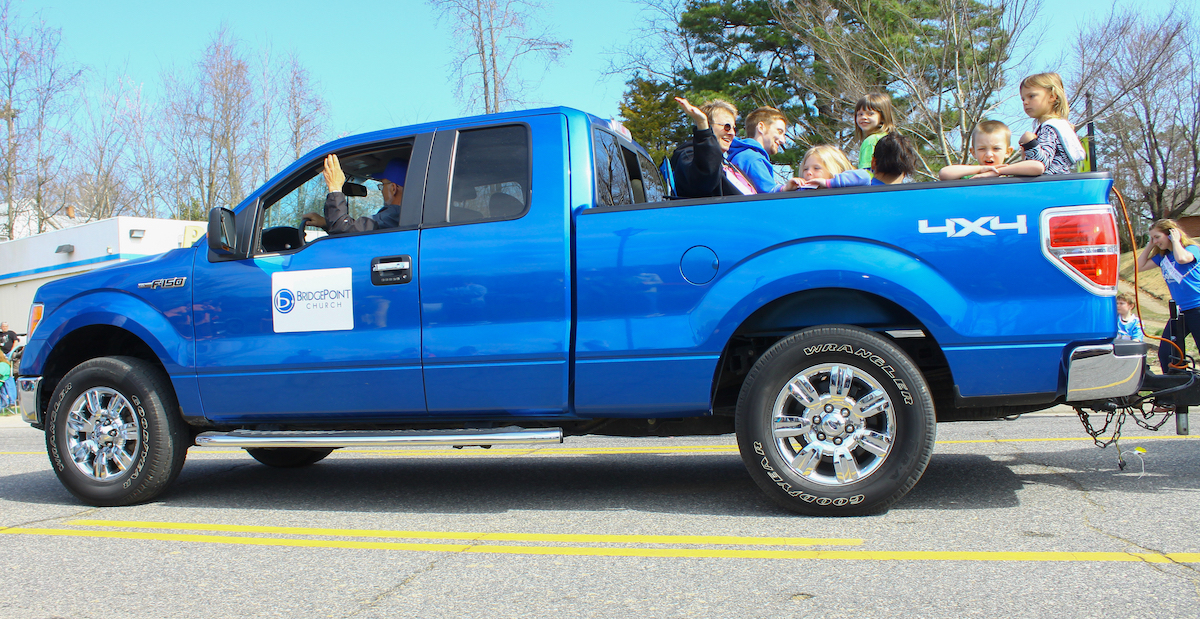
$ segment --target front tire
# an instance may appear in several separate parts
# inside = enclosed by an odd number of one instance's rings
[[[748,375],[739,396],[736,413],[736,430],[742,459],[755,482],[775,501],[792,512],[820,516],[858,516],[884,512],[914,486],[925,470],[932,453],[936,428],[933,399],[921,373],[904,352],[886,339],[867,330],[850,326],[828,326],[805,329],[779,341],[760,357]]]
[[[294,447],[290,448],[246,448],[248,454],[262,464],[274,467],[291,468],[306,466],[316,463],[328,456],[334,450],[330,448],[313,448]]]
[[[51,398],[45,423],[45,436],[50,462],[61,483],[82,502],[97,506],[119,506],[149,501],[163,491],[178,475],[183,465],[188,445],[188,432],[179,414],[174,394],[167,377],[158,367],[141,359],[129,357],[103,357],[86,361],[68,372],[58,384]]]

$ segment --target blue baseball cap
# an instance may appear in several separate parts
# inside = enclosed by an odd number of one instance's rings
[[[372,176],[376,180],[387,180],[399,186],[404,187],[408,164],[407,161],[399,159],[392,159],[387,164],[384,170],[380,173]]]

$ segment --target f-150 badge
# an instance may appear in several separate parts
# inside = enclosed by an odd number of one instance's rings
[[[973,220],[962,218],[946,218],[944,226],[930,226],[928,220],[919,220],[919,233],[944,233],[948,237],[964,237],[974,233],[983,236],[994,236],[996,231],[1009,230],[1015,230],[1019,234],[1027,234],[1026,215],[1017,215],[1014,223],[1001,223],[999,216],[986,216]]]
[[[139,283],[137,288],[142,289],[176,288],[186,286],[187,277],[174,277],[172,278],[162,278],[154,280],[150,282]]]

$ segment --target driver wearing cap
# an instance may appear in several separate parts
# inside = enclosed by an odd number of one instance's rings
[[[325,159],[323,174],[329,191],[324,208],[324,217],[316,213],[307,213],[303,217],[311,225],[325,229],[330,234],[365,231],[399,227],[404,185],[407,170],[407,161],[399,159],[390,160],[383,171],[375,177],[381,184],[384,206],[376,213],[369,217],[353,218],[348,215],[348,203],[342,190],[345,182],[345,176],[336,155],[331,154]]]

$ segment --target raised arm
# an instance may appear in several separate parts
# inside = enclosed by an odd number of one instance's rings
[[[1191,263],[1197,258],[1181,244],[1180,239],[1179,231],[1174,229],[1169,232],[1169,237],[1171,241],[1173,257],[1176,263],[1181,264]]]
[[[680,97],[675,97],[675,100],[690,118],[691,117],[697,129],[709,129],[709,122],[707,116],[702,110],[691,104],[686,98]]]
[[[1158,266],[1153,262],[1151,253],[1154,247],[1153,244],[1148,243],[1141,251],[1137,258],[1137,271],[1144,271]]]

